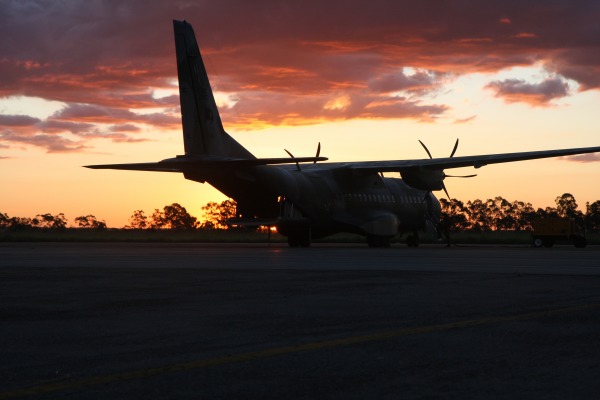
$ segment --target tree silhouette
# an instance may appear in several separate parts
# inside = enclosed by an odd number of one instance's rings
[[[524,230],[531,229],[533,220],[560,216],[559,209],[551,207],[534,209],[531,204],[520,201],[510,202],[498,195],[495,199],[467,201],[466,205],[460,201],[455,199],[448,200],[440,199],[442,209],[441,224],[454,231],[467,230],[478,232],[489,230]],[[584,214],[577,210],[577,204],[572,195],[566,193],[561,196],[557,197],[556,201],[564,215],[573,216],[580,219]],[[590,207],[587,214],[595,212],[595,208]]]
[[[564,193],[563,195],[559,196],[555,199],[559,216],[563,217],[572,218],[583,218],[583,213],[577,210],[578,206],[574,196],[569,193]]]
[[[456,199],[445,200],[447,199],[441,197],[440,202],[442,209],[442,214],[440,218],[442,225],[453,231],[462,231],[470,228],[470,224],[467,218],[466,210],[463,202]]]
[[[32,227],[32,218],[13,217],[9,217],[7,213],[0,213],[0,227],[8,229],[15,230],[30,228]]]
[[[9,216],[5,213],[0,213],[0,227],[3,228],[8,228],[10,225],[10,220]]]
[[[470,224],[470,229],[477,232],[486,231],[491,229],[491,223],[490,214],[487,207],[486,203],[481,200],[477,199],[473,201],[468,201],[466,206],[467,212],[467,217]]]
[[[177,203],[172,204],[164,207],[162,212],[156,208],[151,218],[150,227],[156,229],[173,229],[186,230],[195,229],[197,225],[197,218],[190,215],[184,207]]]
[[[148,217],[145,214],[143,210],[136,210],[129,219],[129,224],[124,226],[125,229],[145,229],[149,227]]]
[[[513,204],[512,210],[515,223],[513,229],[518,230],[525,230],[532,229],[532,224],[536,214],[536,211],[530,203],[526,203],[521,201],[514,201]]]
[[[591,230],[600,231],[600,199],[591,204],[586,204],[586,222],[587,228]]]
[[[99,221],[96,217],[90,214],[86,216],[80,216],[75,218],[75,222],[79,228],[96,229],[106,229],[106,222],[103,220]]]
[[[61,213],[57,215],[53,215],[49,213],[44,214],[38,214],[35,218],[31,220],[31,225],[37,227],[41,228],[54,229],[62,229],[66,228],[67,222],[65,215]]]
[[[233,200],[225,200],[219,204],[215,202],[208,202],[202,209],[204,212],[204,222],[200,225],[205,229],[228,229],[227,223],[229,219],[237,217],[236,216],[237,203]]]

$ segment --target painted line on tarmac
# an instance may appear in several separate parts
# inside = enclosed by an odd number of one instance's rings
[[[239,363],[249,361],[309,351],[354,345],[396,338],[404,336],[447,331],[455,329],[461,329],[497,323],[527,320],[600,308],[600,304],[589,304],[584,305],[499,317],[493,317],[471,320],[467,320],[443,324],[406,328],[365,335],[353,336],[345,338],[313,342],[302,344],[278,347],[230,355],[214,358],[133,371],[45,384],[22,389],[0,392],[0,400],[47,394],[52,392],[63,391],[151,377],[160,374],[199,369],[216,366]]]

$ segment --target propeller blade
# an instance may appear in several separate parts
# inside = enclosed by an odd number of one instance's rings
[[[459,140],[458,137],[455,143],[454,147],[451,153],[450,157],[451,159],[454,155],[457,149],[459,142]]]
[[[451,200],[450,196],[445,186],[445,185],[444,183],[442,187],[449,200]]]
[[[478,176],[476,175],[478,174],[473,174],[471,175],[465,175],[461,176],[451,175],[445,175],[445,177],[456,178],[470,178]]]
[[[430,159],[432,159],[433,158],[430,152],[424,143],[420,140],[419,141],[419,142],[425,150],[427,153]]]
[[[291,157],[291,158],[295,160],[295,158],[291,152],[286,149],[283,150]],[[300,171],[301,171],[301,169],[298,161],[296,161],[297,170]]]
[[[320,154],[321,146],[320,142],[319,141],[316,154],[316,158],[318,158]],[[314,163],[315,165],[317,161],[315,159]]]

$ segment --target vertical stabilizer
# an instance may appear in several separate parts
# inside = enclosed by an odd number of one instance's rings
[[[254,158],[254,156],[224,131],[218,110],[208,78],[206,70],[199,51],[194,32],[190,24],[185,21],[173,20],[175,39],[180,98],[184,143],[186,155],[207,155],[240,158]]]

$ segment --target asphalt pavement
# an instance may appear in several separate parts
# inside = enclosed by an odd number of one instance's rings
[[[19,398],[52,399],[74,398],[240,399],[489,398],[597,398],[600,387],[600,247],[540,249],[517,246],[486,246],[371,249],[363,246],[321,245],[306,249],[292,249],[279,245],[270,248],[263,244],[243,245],[100,243],[0,243],[0,399]]]

